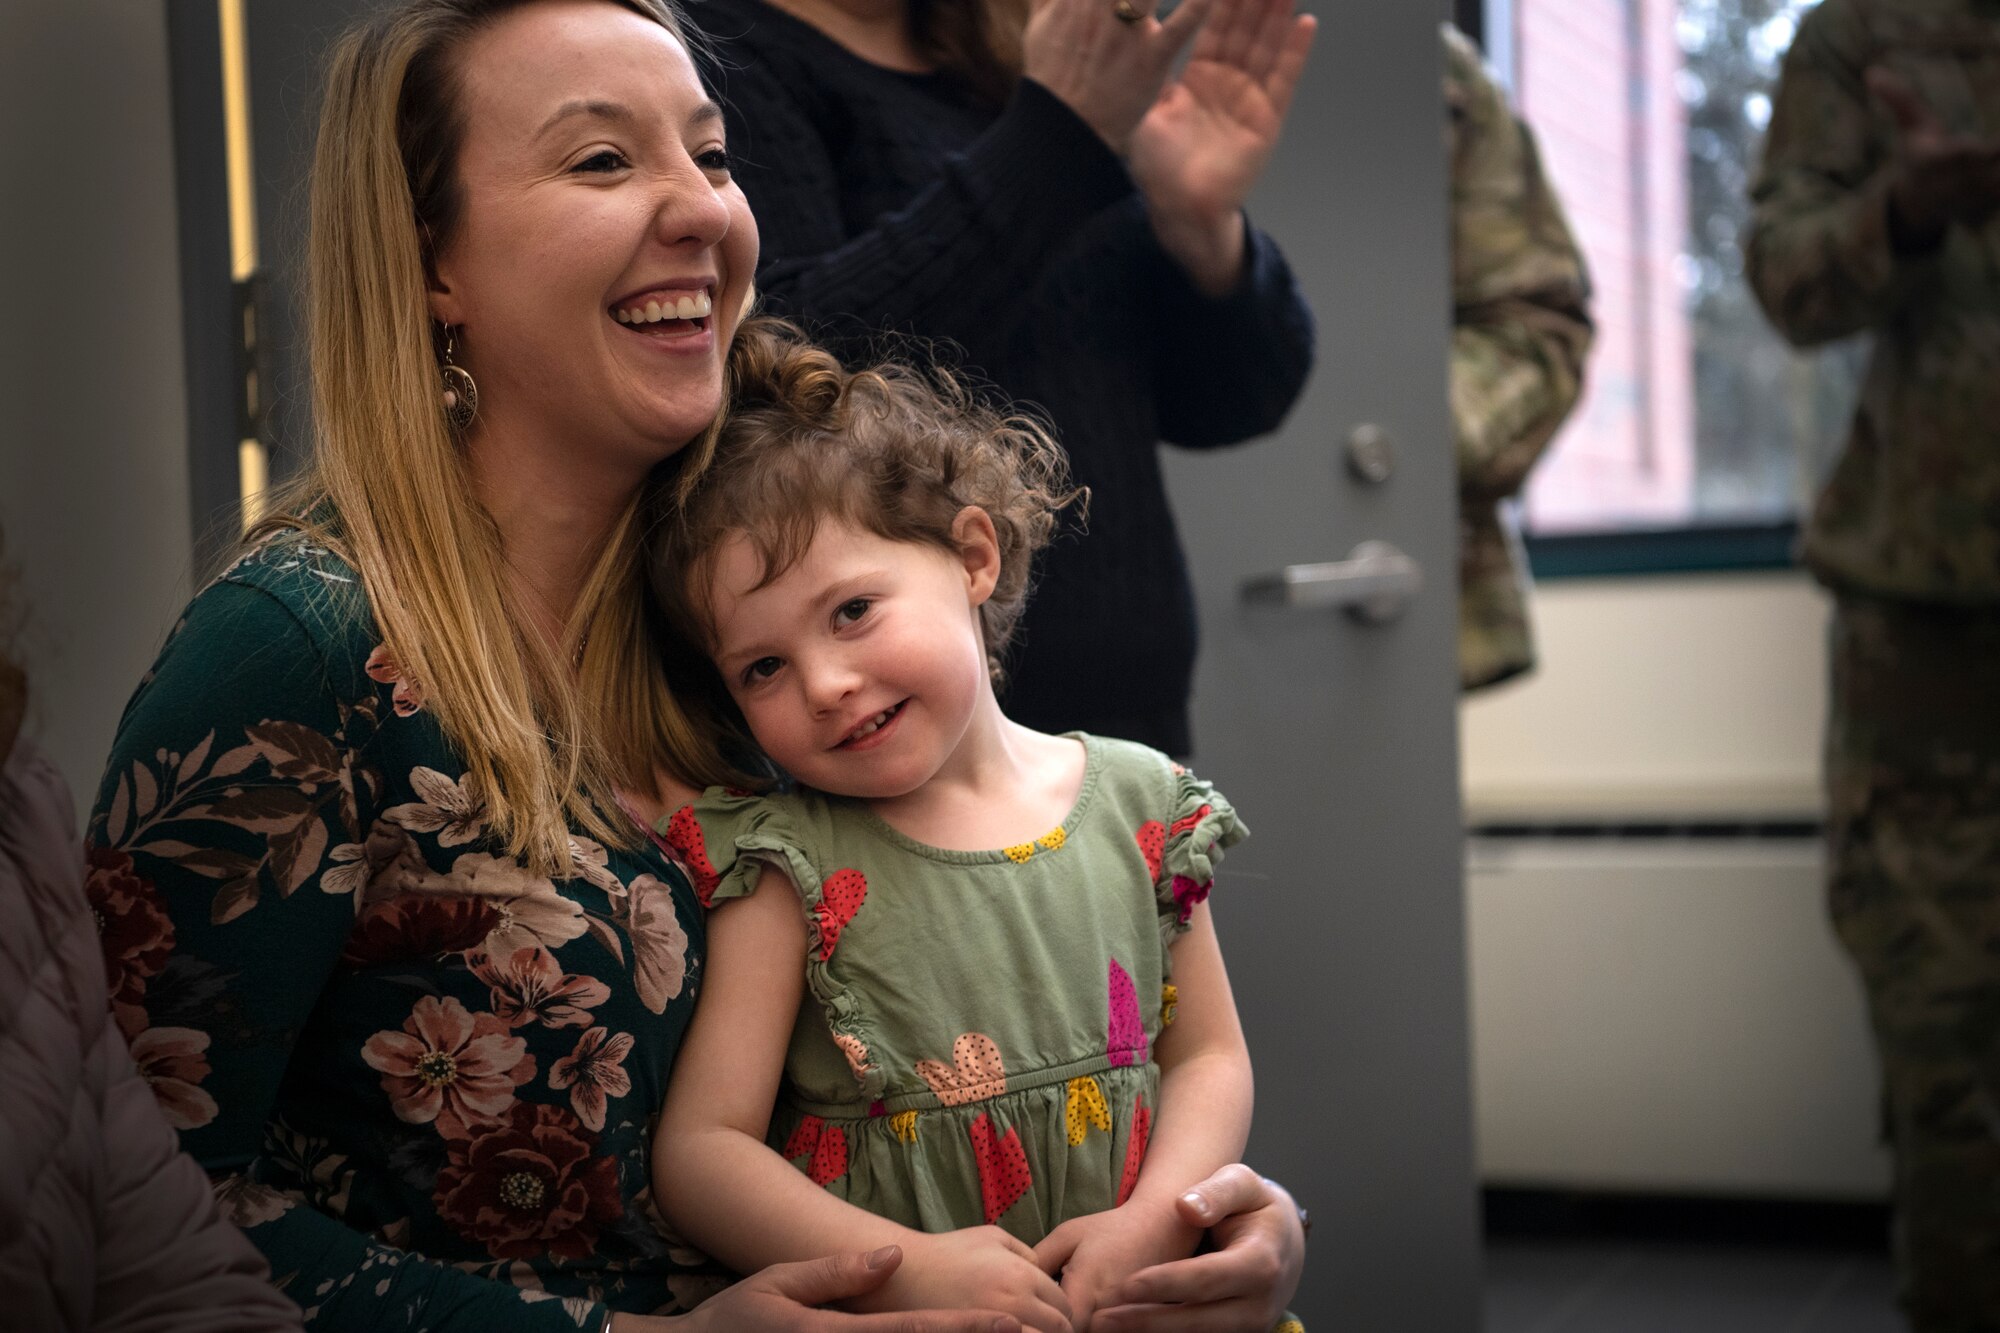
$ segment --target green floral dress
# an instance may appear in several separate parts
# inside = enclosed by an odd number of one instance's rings
[[[641,1312],[691,1306],[724,1282],[703,1258],[663,1234],[648,1191],[649,1128],[692,1008],[704,948],[700,909],[683,872],[635,826],[632,851],[574,837],[571,878],[538,877],[491,844],[482,799],[427,710],[423,691],[382,650],[356,574],[329,552],[291,537],[256,550],[196,597],[126,710],[89,829],[90,893],[101,924],[115,1011],[142,1069],[192,1154],[226,1182],[221,1195],[313,1327],[453,1333],[599,1329],[609,1308]]]
[[[1155,751],[1126,742],[1083,736],[1088,753],[1083,787],[1067,821],[1034,842],[988,852],[949,851],[921,844],[889,827],[859,802],[802,793],[763,798],[714,790],[661,823],[659,833],[687,865],[704,902],[749,894],[766,864],[781,869],[798,892],[807,925],[806,977],[809,997],[793,1032],[769,1142],[822,1187],[870,1212],[930,1232],[994,1223],[1032,1245],[1063,1220],[1117,1206],[1131,1192],[1144,1157],[1160,1076],[1150,1053],[1175,1010],[1169,946],[1209,890],[1218,853],[1245,835],[1226,799]]]

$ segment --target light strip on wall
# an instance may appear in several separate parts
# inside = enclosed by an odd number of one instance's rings
[[[232,278],[239,283],[247,281],[256,271],[259,259],[250,131],[244,0],[218,0],[221,43]],[[260,518],[268,479],[268,451],[261,441],[249,437],[238,442],[239,490],[242,518],[246,528]],[[248,346],[259,330],[247,329],[238,332]],[[255,319],[254,306],[244,306],[244,319]],[[245,390],[260,395],[264,387],[252,382]]]

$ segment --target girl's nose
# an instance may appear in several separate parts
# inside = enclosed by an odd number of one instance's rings
[[[859,676],[838,659],[823,659],[803,669],[802,674],[807,700],[815,712],[823,714],[835,711],[858,688]]]

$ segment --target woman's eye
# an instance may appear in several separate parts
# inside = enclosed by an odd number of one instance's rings
[[[744,685],[753,684],[770,678],[782,665],[781,660],[775,657],[766,657],[755,661],[745,668],[742,674]]]
[[[834,618],[837,625],[844,626],[851,625],[865,616],[872,604],[871,599],[855,598],[841,605],[837,610]]]
[[[572,168],[572,172],[595,174],[614,172],[625,168],[628,164],[623,155],[613,150],[602,150],[579,162]]]
[[[706,171],[725,174],[730,171],[732,163],[728,150],[718,147],[699,153],[696,158],[697,163]]]

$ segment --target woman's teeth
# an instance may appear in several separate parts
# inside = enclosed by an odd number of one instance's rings
[[[621,323],[637,325],[676,319],[693,320],[705,318],[711,313],[712,303],[708,293],[704,291],[673,298],[648,300],[643,306],[632,306],[614,311],[614,317]]]

